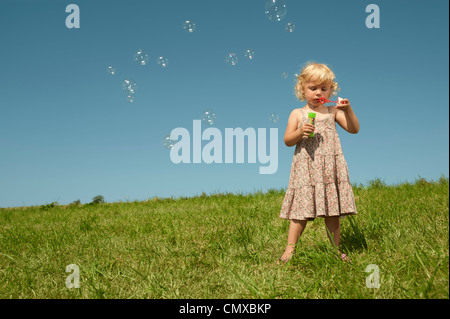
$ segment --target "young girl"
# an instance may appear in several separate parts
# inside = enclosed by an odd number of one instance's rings
[[[296,95],[302,101],[306,100],[307,104],[302,108],[294,109],[289,117],[284,139],[285,144],[290,147],[296,145],[293,159],[288,186],[281,209],[280,218],[289,219],[290,224],[286,249],[280,260],[286,262],[290,260],[298,240],[305,228],[308,220],[313,220],[317,217],[324,217],[328,237],[332,245],[338,247],[340,235],[340,216],[357,214],[352,187],[350,182],[347,164],[342,151],[339,137],[336,130],[335,121],[347,132],[354,134],[359,132],[359,122],[347,99],[337,99],[341,102],[335,106],[328,107],[320,103],[321,98],[328,99],[339,90],[334,74],[325,64],[309,63],[302,70],[295,88]],[[308,124],[308,113],[316,113],[315,125]],[[348,257],[338,251],[341,257],[345,262],[349,261]],[[309,137],[313,131],[315,136]]]

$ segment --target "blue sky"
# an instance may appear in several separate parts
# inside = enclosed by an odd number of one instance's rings
[[[448,177],[449,157],[449,84],[448,1],[375,0],[313,1],[287,0],[287,16],[280,22],[270,21],[264,13],[266,0],[219,0],[109,1],[100,0],[46,1],[3,0],[0,4],[0,167],[0,207],[40,205],[56,201],[64,205],[78,199],[84,204],[100,193],[109,202],[143,200],[154,197],[175,197],[224,192],[243,193],[287,187],[294,148],[285,146],[283,142],[288,116],[293,109],[305,105],[294,96],[294,75],[308,60],[328,64],[334,71],[341,88],[339,96],[348,98],[360,123],[360,132],[354,135],[337,126],[352,183],[363,184],[378,177],[388,184],[412,182],[419,177],[436,180],[443,174]],[[162,138],[174,128],[183,127],[192,133],[193,123],[207,109],[212,109],[218,118],[214,126],[224,133],[226,128],[278,128],[278,171],[270,175],[259,175],[259,163],[227,164],[173,164],[168,151],[162,145]],[[366,28],[366,5],[376,3],[380,9],[380,29]],[[66,28],[66,6],[73,3],[80,7],[80,29]],[[129,103],[121,86],[125,78],[132,78],[138,85],[134,103]],[[150,56],[149,64],[141,67],[132,59],[137,49],[144,49]],[[182,29],[185,20],[196,22],[196,32],[188,33]],[[239,60],[235,67],[224,62],[227,53],[235,53]],[[156,65],[159,55],[169,60],[166,69]],[[243,56],[246,49],[252,49],[256,55],[251,61]],[[295,32],[289,33],[283,29],[289,21],[295,24]],[[279,123],[269,122],[271,112],[279,115]],[[106,72],[110,64],[118,71],[113,77]],[[280,76],[287,71],[288,79]]]

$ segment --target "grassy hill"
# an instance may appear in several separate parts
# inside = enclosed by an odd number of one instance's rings
[[[308,224],[292,260],[284,266],[276,264],[286,245],[289,222],[278,218],[285,190],[271,190],[266,193],[242,194],[210,194],[191,198],[163,199],[154,198],[141,202],[58,205],[0,209],[0,298],[272,298],[449,298],[449,178],[442,177],[437,181],[429,182],[421,178],[414,183],[389,186],[377,179],[366,185],[353,186],[359,215],[341,219],[341,249],[349,255],[353,262],[348,265],[336,258],[326,236],[324,220],[319,218]],[[79,266],[80,288],[66,288],[66,267],[72,264]],[[380,277],[380,288],[368,288],[365,281],[370,274],[364,270],[370,265],[377,265]]]

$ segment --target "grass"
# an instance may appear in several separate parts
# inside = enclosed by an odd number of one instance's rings
[[[44,205],[40,207],[0,208],[0,298],[219,298],[393,298],[397,299],[424,298],[449,298],[449,189],[448,178],[442,177],[437,181],[429,182],[421,178],[412,184],[407,183],[389,186],[377,179],[364,186],[353,185],[359,215],[341,219],[341,249],[349,255],[353,262],[347,265],[335,257],[327,238],[323,218],[308,223],[292,260],[284,266],[275,264],[285,249],[289,222],[278,218],[285,190],[271,190],[266,193],[258,192],[251,194],[210,194],[191,198],[163,199],[155,198],[142,202],[102,203],[90,205]],[[66,266],[73,264],[79,266],[80,288],[66,288]],[[370,274],[365,269],[372,264],[379,266],[380,288],[367,288],[366,279]]]

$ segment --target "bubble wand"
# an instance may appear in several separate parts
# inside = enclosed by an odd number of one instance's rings
[[[321,104],[330,103],[335,103],[340,104],[342,99],[338,98],[338,101],[334,101],[327,99],[323,97],[319,99],[319,101]],[[344,104],[346,104],[346,101],[343,101],[345,102],[341,102]]]

